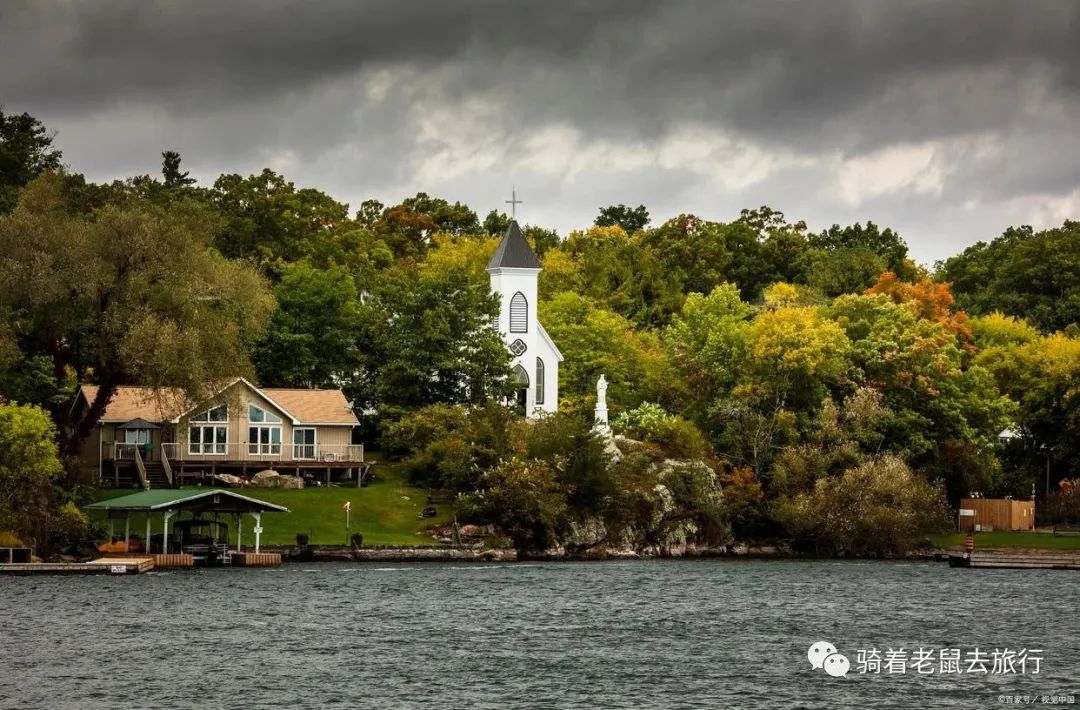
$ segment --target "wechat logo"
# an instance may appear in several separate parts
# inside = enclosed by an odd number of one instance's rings
[[[813,669],[822,669],[829,675],[833,677],[846,677],[850,667],[849,659],[838,652],[834,645],[825,641],[818,641],[810,646],[807,655]]]

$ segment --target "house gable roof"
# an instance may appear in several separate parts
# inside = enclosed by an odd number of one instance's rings
[[[218,395],[241,382],[284,415],[295,425],[357,425],[359,421],[341,390],[331,389],[312,389],[258,388],[243,378],[237,378],[221,389]],[[157,423],[176,422],[207,403],[193,404],[178,390],[130,386],[121,386],[107,406],[100,420],[104,423],[124,423],[138,418]],[[81,385],[78,396],[85,398],[87,406],[95,399],[99,390],[97,385]]]
[[[487,266],[488,270],[503,268],[542,269],[540,264],[520,229],[516,221],[512,221]]]
[[[149,422],[160,423],[171,420],[177,413],[187,406],[187,401],[179,390],[165,389],[156,390],[147,387],[129,386],[119,386],[99,421],[107,423],[123,423],[140,418]],[[100,386],[85,384],[80,386],[77,398],[83,398],[87,407],[96,399]]]
[[[215,397],[219,396],[236,385],[241,384],[271,405],[287,418],[294,424],[298,424],[299,420],[289,411],[245,378],[240,377],[235,379],[216,393]],[[207,405],[207,402],[203,402],[198,405],[191,407],[177,415],[171,421],[174,423],[178,422],[180,418],[191,414],[202,407]]]
[[[310,389],[264,388],[263,392],[274,401],[287,408],[301,424],[345,425],[357,425],[359,421],[341,389]]]

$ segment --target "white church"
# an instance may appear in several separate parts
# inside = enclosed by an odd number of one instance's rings
[[[529,418],[558,410],[558,369],[563,356],[537,318],[538,278],[541,266],[515,220],[509,226],[487,266],[492,290],[500,296],[500,313],[493,325],[502,335],[513,357],[512,366],[514,380],[517,386],[517,404]]]

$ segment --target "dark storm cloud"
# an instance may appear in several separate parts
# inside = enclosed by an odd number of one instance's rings
[[[116,100],[157,100],[182,110],[199,110],[191,102],[210,98],[239,100],[276,94],[355,72],[402,65],[431,70],[461,62],[471,70],[445,79],[448,93],[497,88],[545,115],[568,115],[584,123],[627,123],[645,128],[673,120],[722,118],[744,132],[818,133],[840,116],[878,102],[885,110],[883,132],[935,134],[974,127],[991,127],[1016,115],[1015,99],[1032,69],[1045,68],[1045,79],[1065,93],[1080,90],[1080,5],[1066,2],[843,2],[759,3],[597,1],[569,3],[492,1],[468,2],[180,2],[6,3],[0,6],[0,45],[4,63],[0,92],[9,98],[80,111]],[[970,80],[980,70],[993,74],[989,87]],[[932,94],[918,94],[928,80]],[[914,105],[895,106],[897,96]]]
[[[925,230],[934,213],[973,199],[1002,201],[1034,195],[1069,196],[1080,184],[1077,167],[1065,149],[1074,147],[1080,81],[1080,4],[1068,2],[707,2],[512,2],[479,0],[472,2],[0,2],[0,100],[8,110],[30,110],[61,130],[61,146],[74,167],[95,175],[112,170],[132,170],[169,140],[201,174],[275,164],[349,201],[392,187],[458,190],[461,199],[471,198],[470,185],[495,184],[511,173],[533,172],[537,203],[582,193],[574,181],[588,175],[591,196],[646,201],[659,214],[700,208],[703,201],[737,213],[736,199],[807,206],[804,215],[826,222],[872,217],[844,208],[863,204]],[[699,128],[736,147],[719,157],[760,176],[744,184],[665,159],[673,139]],[[596,208],[590,203],[570,210],[565,218],[581,225]],[[484,157],[522,158],[524,167],[500,168]],[[595,166],[571,168],[576,156],[595,154]],[[880,177],[887,170],[913,172],[908,182]],[[898,157],[873,158],[895,146],[915,146]],[[815,189],[800,188],[795,178],[813,180]]]

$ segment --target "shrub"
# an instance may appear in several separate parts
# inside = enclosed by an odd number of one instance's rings
[[[1080,493],[1071,479],[1064,479],[1060,485],[1060,490],[1046,496],[1037,508],[1037,516],[1040,523],[1051,525],[1080,523]]]
[[[568,510],[565,487],[559,483],[557,470],[549,462],[538,460],[524,460],[516,457],[500,463],[484,475],[484,494],[471,498],[476,507],[476,517],[490,519],[501,527],[520,550],[545,550],[555,546],[568,521]]]
[[[421,452],[436,440],[464,431],[468,420],[468,411],[462,406],[457,405],[435,404],[427,406],[405,415],[395,422],[387,426],[382,437],[382,446],[387,454],[400,457]]]
[[[903,459],[893,455],[884,455],[847,470],[841,475],[818,479],[811,493],[804,493],[777,504],[777,517],[799,544],[811,544],[817,552],[841,552],[854,555],[886,555],[901,554],[916,544],[921,536],[950,529],[950,520],[943,487],[929,483],[911,471]]]
[[[15,534],[9,531],[0,531],[0,547],[24,547],[22,540]]]
[[[480,484],[480,473],[522,448],[520,425],[506,406],[489,401],[485,406],[472,407],[433,405],[414,412],[388,428],[384,443],[395,451],[408,454],[405,469],[411,481],[417,485],[460,492],[474,491]]]
[[[70,548],[79,548],[92,543],[93,533],[89,518],[71,500],[57,509],[51,521],[50,530],[50,541],[53,547],[61,549]]]
[[[641,438],[645,432],[652,430],[660,423],[672,418],[671,414],[658,404],[646,402],[633,409],[622,412],[612,421],[612,426],[615,431],[631,436]]]
[[[710,453],[710,448],[703,434],[694,424],[679,417],[667,413],[661,406],[651,403],[645,403],[619,415],[613,423],[613,429],[630,437],[657,444],[668,458],[685,459],[697,459],[707,457]]]
[[[578,513],[595,513],[599,511],[604,501],[611,493],[612,487],[609,471],[609,457],[603,440],[584,420],[562,414],[543,417],[523,430],[525,455],[529,458],[545,460],[555,463],[559,481],[567,486],[570,506]]]

